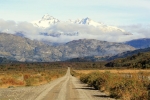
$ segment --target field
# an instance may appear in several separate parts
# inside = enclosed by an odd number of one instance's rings
[[[60,65],[56,63],[18,63],[16,64],[6,64],[0,65],[0,88],[7,88],[19,86],[29,86],[45,84],[55,79],[65,75],[66,73],[67,67],[60,67]]]
[[[140,73],[141,72],[146,73],[150,73],[150,70],[146,70],[138,69],[137,70],[135,69],[131,70],[133,69],[106,69],[104,70],[73,70],[77,73],[88,74],[92,72],[98,71],[99,72],[103,72],[104,73],[105,72],[116,73],[120,74],[118,73],[122,74],[126,74],[131,73],[129,74],[134,73]]]

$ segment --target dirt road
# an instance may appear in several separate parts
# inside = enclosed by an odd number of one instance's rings
[[[0,100],[115,100],[111,98],[110,98],[103,93],[102,93],[97,90],[92,89],[94,88],[88,87],[87,88],[86,84],[82,84],[78,79],[70,75],[70,68],[68,68],[68,70],[65,76],[56,80],[53,81],[48,84],[42,85],[41,86],[25,87],[12,88],[4,89],[0,89]]]

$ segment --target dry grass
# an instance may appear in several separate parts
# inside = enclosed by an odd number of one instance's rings
[[[56,79],[57,78],[61,77],[61,76],[65,75],[66,71],[66,69],[53,69],[49,70],[45,71],[46,70],[40,71],[27,71],[23,72],[9,71],[1,72],[0,75],[0,88],[6,88],[10,87],[14,86],[12,87],[23,86],[33,86],[33,85],[35,86],[48,83],[49,82]]]
[[[117,69],[114,69],[110,70],[73,70],[77,73],[87,74],[97,71],[104,73],[104,72],[117,73],[119,74],[120,73],[124,74],[129,73],[133,74],[131,73],[137,73],[141,72],[146,73],[150,73],[150,70],[143,70],[137,69],[139,70],[125,69],[121,70]]]
[[[150,74],[150,70],[76,70],[75,72],[80,76],[80,80],[84,83],[86,83],[90,86],[95,87],[93,88],[98,89],[101,91],[109,93],[111,97],[113,97],[117,99],[126,100],[146,100],[149,98],[148,95],[149,88],[150,84],[150,78],[149,80]]]

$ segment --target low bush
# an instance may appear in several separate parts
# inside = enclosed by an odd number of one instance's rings
[[[148,96],[147,93],[148,93],[142,82],[137,80],[131,79],[122,79],[122,81],[118,82],[115,83],[114,86],[111,87],[110,90],[111,97],[120,98],[124,100],[147,100]]]
[[[143,74],[128,74],[124,75],[120,74],[107,72],[103,73],[97,72],[92,72],[94,73],[84,74],[80,77],[80,79],[81,81],[88,84],[88,86],[91,86],[95,88],[96,89],[100,89],[98,90],[103,91],[109,93],[110,96],[119,99],[117,98],[124,100],[148,100],[148,95],[149,83],[150,83],[148,79],[147,74],[146,76]]]
[[[84,83],[88,83],[89,75],[90,74],[85,75],[87,74],[82,74],[80,77],[80,81]]]

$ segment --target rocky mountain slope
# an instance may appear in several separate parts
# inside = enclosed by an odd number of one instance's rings
[[[148,52],[150,51],[150,46],[149,48],[141,49],[137,49],[132,51],[128,51],[114,55],[115,56],[95,56],[81,57],[70,59],[66,61],[77,62],[81,62],[92,61],[96,62],[94,61],[111,61],[119,58],[123,58],[135,55],[139,53],[143,53]]]
[[[17,62],[13,60],[11,60],[7,59],[9,58],[0,57],[0,64],[8,63]]]
[[[20,61],[34,61],[38,62],[45,61],[63,61],[69,59],[78,57],[93,56],[110,56],[127,51],[131,51],[136,49],[132,47],[131,46],[120,43],[109,42],[96,40],[92,39],[85,39],[75,40],[62,45],[55,46],[55,47],[47,45],[38,41],[34,40],[32,40],[18,36],[4,33],[1,33],[0,36],[0,56],[14,59]]]
[[[11,58],[15,59],[19,61],[52,61],[56,60],[52,57],[54,57],[52,53],[50,52],[55,52],[59,51],[54,48],[49,46],[48,46],[43,43],[33,40],[32,40],[18,36],[4,33],[1,33],[0,36],[0,55],[4,57]]]
[[[110,56],[126,51],[134,50],[134,48],[130,46],[120,43],[109,42],[96,40],[92,39],[79,39],[81,40],[76,40],[69,42],[64,45],[56,47],[56,48],[62,52],[63,52],[63,56],[67,57],[69,55],[68,59],[69,58],[83,57],[92,55],[95,56],[104,56],[108,55]]]
[[[142,53],[150,51],[150,46],[149,48],[141,49],[136,49],[138,50],[124,52],[110,57],[105,57],[105,59],[109,61],[112,60],[119,58],[123,58],[134,55],[140,53]]]
[[[125,42],[125,44],[130,45],[136,48],[140,49],[150,47],[150,38],[141,38],[143,39],[138,39]]]

